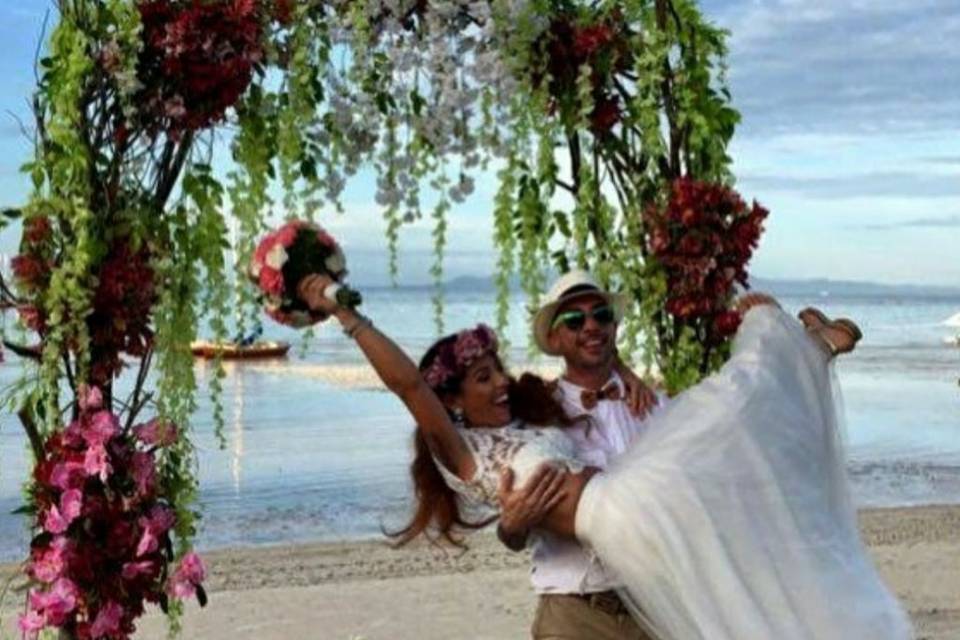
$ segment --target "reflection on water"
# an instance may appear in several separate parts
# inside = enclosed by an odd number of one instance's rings
[[[235,381],[234,388],[233,417],[231,434],[233,455],[231,465],[235,495],[239,496],[241,491],[242,461],[244,450],[243,425],[243,407],[244,399],[243,394],[244,376],[242,371],[238,370],[234,363],[225,363],[225,369],[229,378]]]

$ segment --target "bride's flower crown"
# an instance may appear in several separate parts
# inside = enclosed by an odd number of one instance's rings
[[[445,387],[452,380],[463,376],[467,369],[477,360],[488,353],[496,353],[498,349],[498,341],[495,333],[490,327],[484,324],[478,324],[475,328],[460,331],[454,340],[445,342],[440,346],[430,364],[423,372],[424,379],[432,389],[439,390]]]

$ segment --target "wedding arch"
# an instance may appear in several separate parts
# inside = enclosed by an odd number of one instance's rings
[[[476,175],[495,172],[499,185],[493,205],[500,327],[506,324],[509,281],[515,273],[534,302],[544,287],[549,268],[591,267],[606,284],[629,292],[637,301],[625,325],[623,350],[656,367],[670,392],[685,388],[722,363],[739,319],[727,309],[735,282],[743,282],[767,212],[734,193],[727,147],[739,118],[725,84],[725,32],[707,21],[691,0],[60,0],[45,47],[37,62],[34,157],[22,167],[34,187],[28,202],[5,211],[2,224],[23,232],[10,281],[0,281],[0,301],[19,318],[4,330],[5,349],[25,359],[23,378],[3,397],[4,409],[21,417],[36,462],[22,511],[33,518],[33,539],[25,567],[33,586],[21,627],[29,633],[53,628],[66,638],[128,637],[147,602],[163,606],[176,630],[183,599],[202,592],[203,565],[190,548],[196,527],[194,456],[189,427],[197,390],[189,344],[203,319],[225,340],[228,310],[239,305],[249,323],[259,307],[243,273],[270,211],[315,220],[339,210],[346,181],[361,171],[374,171],[393,275],[397,273],[400,228],[425,217],[433,222],[435,281],[442,282],[448,219],[455,205],[471,195]],[[220,366],[212,381],[216,422],[221,425]],[[224,144],[232,157],[225,179],[213,167]],[[239,229],[228,263],[228,218]]]

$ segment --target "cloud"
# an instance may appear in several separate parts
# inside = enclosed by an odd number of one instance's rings
[[[960,215],[953,215],[953,216],[930,218],[918,218],[891,223],[862,225],[854,228],[878,231],[883,231],[913,228],[933,229],[950,228],[960,228]]]
[[[735,105],[744,112],[743,134],[760,135],[788,131],[829,131],[877,133],[912,131],[955,130],[960,106],[960,84],[956,80],[956,70],[960,65],[960,48],[947,43],[960,41],[960,13],[955,0],[771,0],[763,2],[739,0],[707,11],[721,25],[731,30],[730,76]]]
[[[921,158],[923,162],[931,164],[944,165],[960,165],[960,155],[943,155],[939,156],[929,156]]]
[[[821,199],[838,199],[872,197],[908,197],[941,198],[960,197],[960,175],[943,175],[907,172],[880,171],[867,173],[827,177],[823,176],[801,177],[754,174],[744,174],[739,177],[738,182],[758,190],[787,191],[806,197]]]

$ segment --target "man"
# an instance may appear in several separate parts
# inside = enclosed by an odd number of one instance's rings
[[[643,413],[657,402],[654,394],[644,387],[639,390],[643,397],[638,415],[631,412],[624,400],[626,396],[623,381],[616,372],[616,331],[626,307],[626,297],[604,291],[587,271],[572,271],[559,278],[545,297],[545,302],[533,317],[534,342],[545,354],[563,357],[566,368],[556,385],[568,416],[589,415],[592,421],[565,430],[577,444],[578,457],[592,466],[604,468],[641,433]],[[502,477],[500,489],[501,517],[497,535],[511,549],[518,550],[529,544],[533,550],[531,580],[540,600],[532,629],[533,640],[649,640],[649,636],[637,625],[615,592],[616,582],[593,557],[575,542],[535,529],[551,506],[555,472],[542,471],[520,488],[514,489],[509,471]]]

